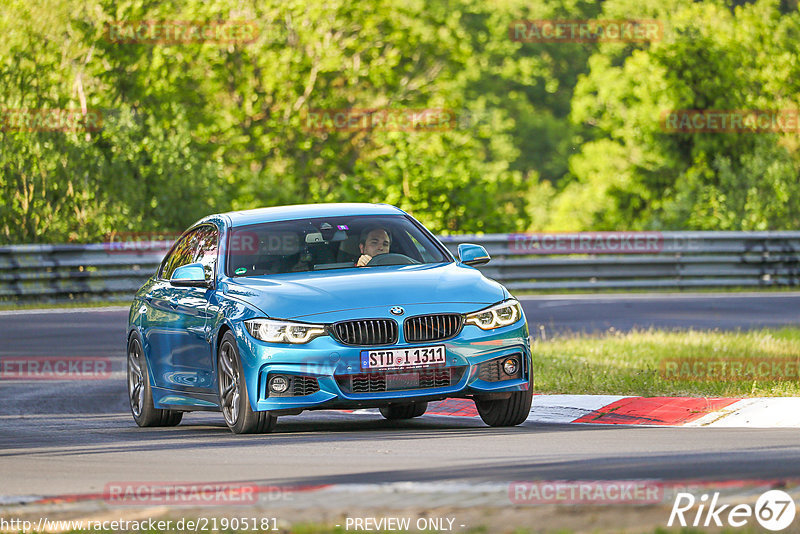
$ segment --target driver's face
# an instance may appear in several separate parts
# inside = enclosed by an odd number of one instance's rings
[[[367,236],[365,243],[360,245],[361,253],[373,257],[377,255],[388,253],[390,248],[390,240],[386,231],[381,229],[374,229]]]

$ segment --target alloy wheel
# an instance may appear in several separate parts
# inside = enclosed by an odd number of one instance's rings
[[[228,425],[232,426],[235,425],[239,416],[240,388],[240,376],[238,370],[238,366],[234,358],[234,352],[232,347],[228,342],[224,342],[220,348],[219,365],[219,382],[221,405],[223,414]]]
[[[144,407],[144,376],[142,370],[143,360],[141,347],[136,339],[130,345],[128,353],[127,368],[128,385],[129,399],[132,411],[135,417],[139,417]]]

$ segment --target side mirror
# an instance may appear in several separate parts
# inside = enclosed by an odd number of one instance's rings
[[[189,265],[180,266],[174,270],[170,280],[170,284],[177,287],[210,287],[210,283],[206,281],[204,268],[202,264],[198,263],[187,264]]]
[[[484,247],[476,244],[465,244],[458,244],[458,252],[459,260],[464,264],[473,266],[486,264],[491,260],[490,256]]]

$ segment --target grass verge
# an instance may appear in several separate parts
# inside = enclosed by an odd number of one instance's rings
[[[710,396],[717,397],[800,396],[800,328],[730,332],[710,331],[668,331],[652,330],[623,333],[611,330],[600,336],[567,336],[535,341],[533,345],[535,392],[546,394],[596,394],[658,396]]]

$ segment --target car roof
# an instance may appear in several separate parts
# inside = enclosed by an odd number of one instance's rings
[[[397,207],[386,204],[358,203],[328,203],[326,204],[307,204],[271,207],[229,212],[221,214],[229,218],[232,227],[241,226],[265,222],[271,222],[305,218],[365,215],[394,215],[405,213]]]

